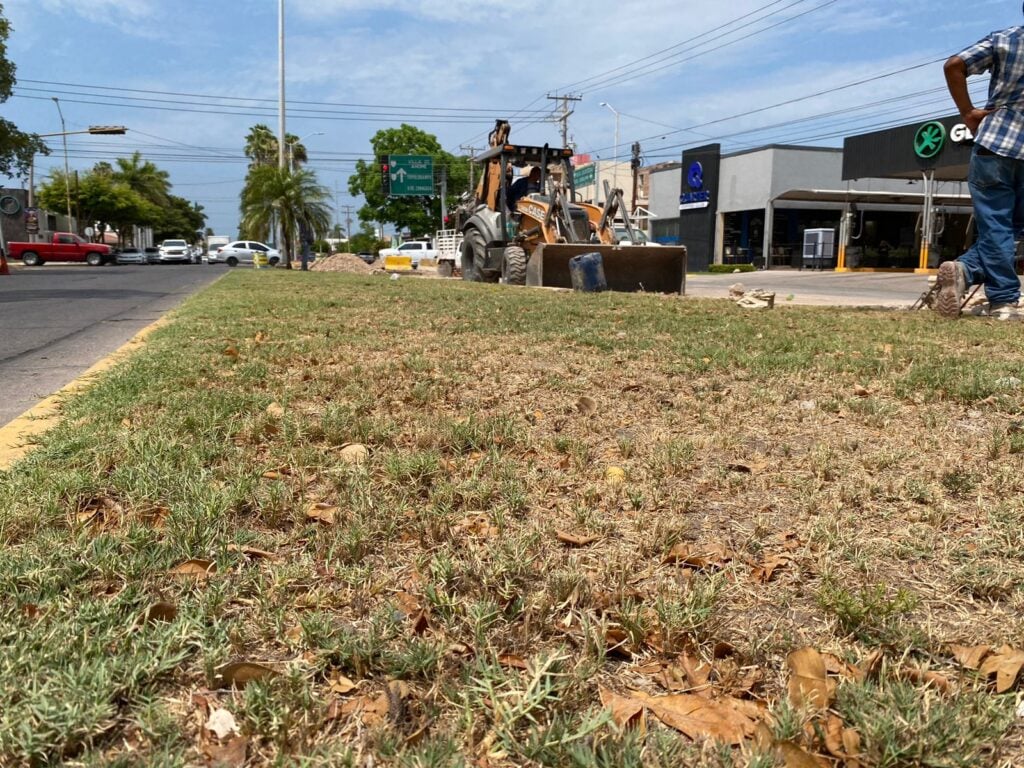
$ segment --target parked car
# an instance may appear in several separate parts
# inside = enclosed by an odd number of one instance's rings
[[[406,256],[410,257],[412,269],[418,269],[422,260],[427,259],[436,261],[438,254],[429,240],[417,240],[415,241],[409,241],[396,248],[383,249],[378,253],[380,260],[384,261],[390,256]]]
[[[255,253],[260,252],[265,254],[270,265],[275,267],[281,260],[280,252],[262,243],[254,241],[234,241],[219,248],[209,258],[209,263],[224,263],[231,267],[241,264],[252,264]]]
[[[205,254],[207,263],[215,263],[215,256],[217,249],[223,247],[231,242],[231,238],[224,236],[210,235],[206,237],[206,245]]]
[[[41,266],[47,262],[85,262],[91,266],[98,266],[115,262],[115,256],[110,247],[104,244],[90,243],[74,233],[53,233],[50,241],[24,242],[9,242],[7,253],[9,259],[21,259],[26,266]]]
[[[164,240],[159,247],[159,259],[160,263],[192,263],[191,250],[188,244],[185,240]]]
[[[617,241],[620,245],[627,245],[631,244],[630,237],[627,229],[623,226],[616,226],[614,228]],[[651,241],[643,230],[634,228],[634,232],[637,237],[637,245],[655,246],[660,248],[661,244]]]
[[[355,255],[368,264],[372,264],[377,260],[374,254],[370,252],[360,252]]]
[[[159,248],[152,246],[144,248],[144,253],[147,264],[161,264]]]
[[[138,248],[129,246],[121,249],[116,255],[116,264],[147,264],[144,252]]]

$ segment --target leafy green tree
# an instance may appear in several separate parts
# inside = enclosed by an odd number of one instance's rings
[[[279,161],[279,143],[277,137],[271,129],[265,124],[257,124],[251,128],[246,137],[244,152],[250,160],[250,168],[277,165]],[[308,161],[308,153],[306,147],[299,141],[299,137],[290,133],[285,133],[285,140],[293,167],[298,167]]]
[[[71,185],[73,207],[77,210],[82,221],[95,222],[101,232],[110,228],[122,234],[128,231],[132,225],[146,225],[152,223],[160,214],[160,209],[126,184],[108,173],[102,167],[79,175],[78,183]],[[40,206],[52,210],[63,210],[66,203],[64,173],[57,170],[39,189],[37,195]]]
[[[468,158],[455,156],[445,151],[435,136],[411,125],[404,124],[398,128],[384,129],[377,132],[371,140],[374,161],[357,161],[355,173],[349,178],[349,192],[355,196],[362,195],[367,203],[358,212],[359,218],[363,223],[376,222],[393,223],[398,230],[408,230],[414,235],[427,235],[440,227],[441,202],[438,196],[427,198],[386,198],[382,189],[380,168],[377,159],[382,155],[400,154],[407,155],[428,155],[434,158],[435,175],[438,179],[441,167],[447,168],[448,186],[447,209],[451,209],[468,187],[469,163]]]
[[[275,218],[287,235],[283,238],[285,267],[290,269],[294,251],[294,235],[298,233],[301,225],[306,226],[315,238],[323,238],[330,228],[332,213],[329,203],[331,192],[318,183],[314,172],[304,169],[292,170],[275,166],[265,166],[251,168],[242,192],[241,203],[241,226],[243,231],[251,236],[253,232],[269,232],[271,223]]]
[[[150,161],[143,159],[141,153],[136,151],[130,158],[116,158],[117,169],[112,171],[112,175],[116,180],[126,184],[147,200],[157,206],[167,206],[170,202],[170,191],[169,172],[160,169]]]
[[[22,177],[27,175],[35,154],[48,155],[49,151],[44,142],[35,134],[28,134],[18,130],[14,123],[0,117],[0,175],[12,177]],[[3,14],[3,6],[0,2],[0,103],[6,102],[10,97],[16,81],[16,67],[7,57],[7,42],[11,29],[9,22]]]
[[[363,223],[359,232],[351,235],[349,242],[348,251],[355,253],[361,253],[368,252],[376,255],[381,249],[389,246],[388,242],[379,239],[376,232],[371,224],[367,223]]]
[[[196,239],[196,232],[203,230],[207,218],[200,205],[174,195],[170,195],[168,205],[159,209],[159,215],[153,225],[154,240],[159,241],[172,238],[178,238],[185,239],[191,242]]]

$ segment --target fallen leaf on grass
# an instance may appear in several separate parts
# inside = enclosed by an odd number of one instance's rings
[[[858,757],[860,753],[861,741],[859,733],[854,729],[845,727],[841,718],[835,715],[829,715],[826,723],[824,743],[827,750],[831,755],[842,760],[847,768],[856,768],[859,764]]]
[[[751,574],[753,579],[757,582],[764,584],[770,582],[774,575],[776,570],[788,566],[792,560],[788,555],[775,555],[766,557],[762,563],[754,565]]]
[[[632,658],[633,654],[632,650],[629,648],[630,636],[626,631],[620,628],[613,627],[607,630],[605,636],[607,652],[628,658]]]
[[[1024,666],[1024,651],[1004,645],[989,656],[980,667],[980,674],[985,677],[996,676],[996,693],[1004,693],[1013,688]]]
[[[855,385],[853,389],[854,394],[858,397],[865,398],[871,395],[869,390],[865,387],[861,385]]]
[[[522,658],[516,655],[510,654],[503,654],[498,657],[498,664],[503,667],[511,669],[526,670],[528,669],[528,663]]]
[[[357,689],[357,685],[347,677],[338,672],[333,672],[329,679],[329,692],[339,695],[345,695]]]
[[[251,662],[236,662],[225,665],[218,670],[218,676],[222,682],[222,687],[229,688],[233,687],[242,688],[251,681],[263,679],[277,675],[277,671],[262,664]]]
[[[339,451],[339,458],[345,463],[355,465],[363,464],[369,458],[369,450],[365,445],[359,444],[346,444],[341,447]]]
[[[284,415],[284,408],[276,402],[272,402],[266,409],[266,414],[273,418],[282,418]]]
[[[559,541],[570,546],[581,547],[594,543],[600,540],[601,536],[590,536],[583,534],[575,534],[559,530],[555,534]]]
[[[222,740],[230,735],[239,733],[239,728],[232,713],[226,709],[221,708],[213,709],[205,725],[205,729],[215,734],[217,738]]]
[[[143,620],[148,623],[158,622],[156,621],[168,622],[172,621],[177,617],[178,611],[176,606],[167,602],[156,602],[147,608],[143,616]]]
[[[726,547],[718,542],[704,545],[691,545],[682,541],[671,548],[663,560],[664,564],[672,564],[683,565],[700,570],[712,568],[720,568],[733,559],[733,553]]]
[[[950,651],[953,653],[955,660],[967,669],[976,670],[980,669],[983,661],[993,650],[990,646],[986,645],[970,646],[954,645],[950,645]]]
[[[582,396],[578,401],[576,405],[578,411],[584,415],[590,415],[596,412],[597,408],[596,400],[588,396]]]
[[[789,741],[776,742],[775,749],[777,754],[783,761],[785,768],[825,768],[829,763],[810,754],[801,747]]]
[[[634,698],[620,695],[603,686],[599,686],[599,693],[602,706],[610,712],[615,723],[621,728],[636,728],[642,736],[646,733],[646,713],[645,706]]]
[[[628,694],[646,707],[662,723],[679,731],[694,740],[702,738],[712,738],[724,743],[736,745],[753,735],[758,723],[765,713],[758,704],[729,697],[717,699],[710,699],[690,694],[681,694],[659,697],[654,697],[642,692],[635,691]]]
[[[198,580],[204,580],[208,579],[218,570],[215,562],[203,559],[190,559],[176,566],[169,571],[170,575],[178,577],[194,578]]]
[[[233,544],[229,544],[226,548],[228,551],[242,554],[252,559],[265,559],[272,562],[280,562],[280,558],[276,554],[266,551],[247,546],[241,546]]]
[[[235,359],[239,358],[239,352],[235,346],[229,346],[223,350],[223,355]]]
[[[388,718],[397,722],[404,708],[404,701],[409,698],[411,691],[406,683],[399,681],[392,681],[385,691],[377,695],[369,694],[352,699],[328,709],[328,717],[335,719],[341,716],[358,715],[365,727],[374,727],[384,724]]]
[[[949,679],[939,673],[929,670],[925,670],[915,667],[906,667],[899,671],[899,676],[912,683],[920,685],[928,685],[940,691],[941,693],[948,694],[953,691],[953,686]]]
[[[726,465],[726,468],[730,471],[745,474],[761,474],[769,465],[765,462],[734,462]]]
[[[208,759],[210,766],[226,768],[234,768],[245,765],[249,740],[242,736],[234,736],[223,744],[209,743],[203,747],[203,752]]]
[[[787,666],[790,672],[788,691],[790,702],[797,707],[808,705],[821,709],[828,707],[832,700],[835,689],[835,682],[828,679],[825,661],[821,654],[813,648],[805,647],[789,654],[787,658]]]
[[[336,520],[336,514],[340,509],[336,506],[331,505],[324,503],[314,503],[309,506],[306,511],[306,516],[307,520],[318,522],[329,526],[334,524]]]

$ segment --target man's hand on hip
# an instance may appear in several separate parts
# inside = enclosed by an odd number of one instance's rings
[[[975,108],[968,112],[962,115],[964,122],[972,134],[977,134],[981,123],[988,115],[992,114],[993,110]]]

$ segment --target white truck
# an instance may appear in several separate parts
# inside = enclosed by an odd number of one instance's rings
[[[436,234],[434,243],[437,254],[437,262],[438,274],[443,277],[452,277],[459,266],[460,253],[463,237],[462,233],[456,230],[439,230]]]
[[[378,257],[382,260],[385,270],[399,270],[418,269],[422,262],[426,261],[432,266],[437,262],[438,254],[429,240],[412,240],[404,243],[396,248],[389,248],[380,250]]]

